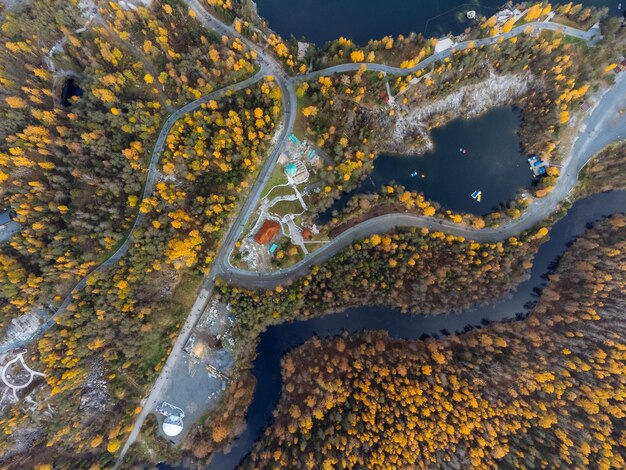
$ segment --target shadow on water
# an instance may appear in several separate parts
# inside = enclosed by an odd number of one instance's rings
[[[61,102],[64,107],[71,106],[72,102],[71,103],[71,98],[75,96],[79,97],[83,95],[83,89],[78,86],[75,82],[74,78],[69,78],[65,83],[62,90],[61,97]]]
[[[507,2],[500,0],[395,0],[391,1],[373,0],[256,0],[259,15],[266,20],[271,28],[287,40],[292,36],[323,46],[326,42],[343,36],[363,46],[371,39],[380,39],[387,35],[396,36],[400,34],[406,35],[412,32],[422,33],[427,37],[440,37],[450,32],[456,35],[477,23],[466,18],[467,11],[473,10],[477,12],[477,17],[490,16]],[[609,7],[610,13],[616,15],[620,13],[616,6],[624,0],[584,0],[577,2],[586,6]],[[569,3],[563,0],[552,4]]]
[[[539,295],[547,282],[547,275],[555,269],[560,258],[568,246],[593,223],[603,218],[626,210],[626,190],[595,195],[575,203],[566,216],[553,226],[550,232],[550,239],[541,246],[535,258],[529,279],[520,284],[511,296],[491,304],[464,310],[458,313],[448,313],[434,316],[402,314],[398,309],[381,306],[368,306],[348,309],[340,313],[270,327],[261,335],[252,371],[258,381],[253,399],[248,411],[248,425],[244,433],[234,442],[231,452],[227,454],[217,454],[208,468],[216,470],[233,470],[251,450],[254,444],[270,421],[281,392],[281,379],[280,360],[283,354],[315,336],[326,337],[339,334],[344,331],[353,332],[364,330],[385,330],[393,337],[412,339],[425,339],[446,336],[451,332],[462,333],[497,322],[509,322],[525,318],[536,303]]]

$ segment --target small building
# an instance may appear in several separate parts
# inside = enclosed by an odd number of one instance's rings
[[[25,341],[30,340],[32,336],[38,329],[41,323],[37,314],[34,311],[29,313],[13,318],[7,328],[6,334],[11,340],[20,341]]]
[[[535,155],[527,160],[530,164],[530,168],[533,172],[534,176],[538,176],[545,175],[546,173],[547,162],[542,161],[537,155]]]
[[[16,215],[15,211],[8,209],[4,208],[0,213],[0,226],[6,225],[12,221]]]
[[[165,418],[162,426],[163,432],[166,436],[170,437],[174,437],[178,435],[182,432],[183,428],[183,423],[182,419],[178,416],[174,415],[170,415]]]
[[[507,22],[509,19],[514,18],[517,20],[522,17],[522,12],[516,8],[512,9],[506,8],[496,13],[496,26],[500,26]]]
[[[455,45],[454,41],[451,39],[447,37],[438,40],[437,44],[435,46],[435,53],[439,53],[451,48]]]
[[[272,220],[266,219],[263,223],[258,232],[255,234],[254,239],[258,244],[264,245],[270,242],[276,235],[280,233],[281,229],[281,225],[277,222]]]
[[[307,159],[311,165],[316,165],[317,167],[319,162],[320,164],[320,158],[319,156],[314,149],[310,149],[310,150],[307,155]]]
[[[169,437],[174,437],[179,435],[183,429],[183,418],[185,417],[185,413],[181,408],[164,401],[155,408],[155,412],[159,413],[165,417],[162,426],[162,430],[165,435]]]
[[[310,43],[306,42],[298,42],[297,45],[298,49],[297,54],[297,60],[302,61],[305,57],[308,50],[310,46]]]
[[[296,184],[300,184],[308,181],[309,177],[309,173],[306,167],[305,163],[300,160],[293,160],[288,163],[285,167],[285,173],[290,181]]]

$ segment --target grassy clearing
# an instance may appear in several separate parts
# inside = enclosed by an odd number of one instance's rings
[[[280,201],[270,208],[269,212],[279,217],[282,217],[288,214],[298,214],[304,210],[299,200],[293,201]]]
[[[266,195],[270,200],[277,197],[282,196],[295,195],[295,193],[292,188],[291,186],[282,186],[273,188],[268,189],[268,194]]]
[[[296,116],[293,129],[293,133],[298,139],[303,140],[306,138],[306,118],[302,114],[302,110],[310,104],[309,100],[305,97],[297,97],[297,109]]]
[[[319,242],[315,242],[313,243],[306,243],[306,247],[309,252],[310,253],[314,252],[323,247],[327,243]]]
[[[280,164],[276,164],[262,192],[261,198],[264,198],[274,186],[285,184],[288,182],[285,174]],[[274,193],[271,194],[274,195]]]
[[[575,46],[576,47],[580,48],[584,51],[587,51],[589,47],[587,43],[584,40],[570,36],[566,35],[563,35],[562,41],[566,44],[571,44]]]

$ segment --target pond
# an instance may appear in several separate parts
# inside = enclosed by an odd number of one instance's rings
[[[319,224],[327,223],[333,215],[333,211],[341,212],[350,198],[355,195],[376,192],[383,186],[396,182],[412,191],[421,192],[429,200],[439,203],[443,209],[479,215],[491,213],[501,205],[513,200],[520,189],[530,187],[534,179],[525,155],[521,151],[519,139],[516,133],[521,121],[520,111],[502,106],[470,120],[457,119],[432,130],[433,149],[419,156],[403,156],[381,155],[374,162],[374,168],[370,176],[363,180],[355,190],[344,194],[326,211],[318,217]],[[481,202],[471,197],[474,191],[481,191]]]
[[[351,39],[358,44],[364,45],[371,39],[379,39],[387,35],[395,36],[412,32],[422,33],[427,37],[440,37],[448,33],[459,34],[474,23],[465,17],[468,10],[475,10],[478,16],[489,16],[505,3],[503,0],[390,0],[257,0],[259,15],[267,20],[270,27],[287,40],[292,36],[312,42],[320,46],[326,42],[342,36]],[[584,0],[577,2],[590,6],[607,6],[612,14],[619,14],[618,5],[621,0]]]

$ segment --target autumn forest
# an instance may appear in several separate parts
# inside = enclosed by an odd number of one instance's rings
[[[626,38],[621,20],[600,8],[542,2],[516,5],[527,15],[503,20],[481,16],[461,35],[464,46],[439,56],[438,40],[416,33],[374,39],[361,46],[345,36],[320,46],[277,35],[249,0],[154,0],[150,1],[0,0],[0,203],[14,232],[0,232],[0,467],[15,470],[143,468],[165,462],[177,468],[202,468],[237,447],[264,378],[253,374],[260,339],[266,329],[364,306],[385,306],[407,315],[450,315],[507,298],[527,279],[537,254],[576,200],[626,189],[626,146],[618,141],[592,153],[552,211],[517,230],[532,206],[545,207],[567,169],[569,155],[588,108],[619,83]],[[270,421],[242,454],[241,469],[436,468],[626,468],[625,396],[626,218],[618,212],[590,226],[553,264],[527,315],[440,337],[406,339],[371,330],[310,338],[280,359],[281,391]],[[505,105],[521,110],[520,151],[540,157],[548,169],[528,191],[485,216],[453,212],[420,192],[391,182],[372,193],[353,197],[323,225],[318,216],[368,177],[379,153],[419,154],[432,146],[431,129]],[[246,273],[230,264],[229,241],[258,223],[250,215],[288,139],[296,135],[323,158],[304,191],[308,205],[304,219],[322,238],[308,245],[311,256],[328,245],[335,249],[309,264],[294,243],[276,240],[277,260],[282,279],[262,269]],[[198,321],[215,304],[223,306],[225,331],[202,337],[230,366],[224,371],[195,357]],[[157,410],[168,387],[180,392],[178,406],[187,421],[177,441],[164,431],[165,413]],[[401,213],[419,222],[409,226],[395,224],[360,233],[358,225],[369,219]],[[7,365],[16,356],[38,371],[24,387],[10,388],[4,374],[24,378]],[[197,386],[197,372],[221,384],[197,406],[183,401]],[[471,100],[476,89],[494,86],[496,101]],[[292,236],[299,227],[287,216],[280,218],[281,233]],[[562,33],[561,25],[578,30],[585,40]],[[188,373],[188,383],[175,383],[174,370]],[[559,27],[534,30],[541,20]],[[621,125],[621,109],[609,124]]]

